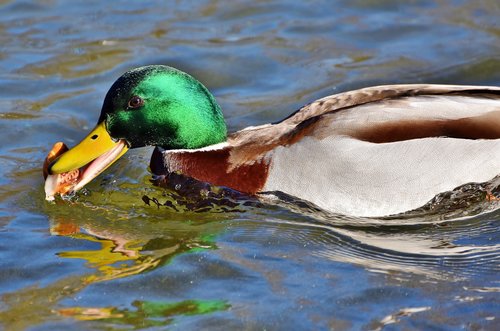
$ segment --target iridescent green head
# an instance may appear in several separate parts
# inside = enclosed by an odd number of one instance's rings
[[[196,149],[225,141],[227,133],[225,123],[220,108],[211,94],[200,82],[187,74],[170,67],[159,65],[154,65],[134,69],[125,73],[112,85],[105,98],[97,126],[78,144],[60,156],[48,166],[47,171],[50,175],[67,173],[80,168],[80,175],[72,190],[78,190],[117,160],[130,148],[140,147],[149,145],[162,147],[166,149]],[[57,176],[52,182],[57,184]]]
[[[112,85],[105,98],[101,112],[99,122],[105,121],[106,128],[112,138],[126,140],[131,148],[140,147],[149,145],[162,147],[166,149],[195,149],[225,141],[227,133],[226,125],[220,108],[211,94],[201,83],[189,75],[171,67],[160,65],[152,65],[134,69],[125,73]]]

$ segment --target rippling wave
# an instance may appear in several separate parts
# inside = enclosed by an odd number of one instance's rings
[[[167,193],[164,197],[169,196],[173,199],[162,202],[157,198],[143,197],[144,201],[149,205],[153,203],[159,208],[174,208],[177,212],[181,206],[186,210],[209,212],[240,212],[244,209],[252,208],[256,211],[262,208],[269,210],[278,208],[280,216],[272,218],[268,217],[261,221],[267,224],[280,224],[289,226],[280,229],[278,236],[283,240],[291,240],[301,245],[314,246],[313,254],[335,261],[358,264],[374,272],[384,273],[399,272],[425,276],[431,279],[466,279],[485,273],[494,274],[500,271],[500,246],[497,231],[500,213],[498,201],[487,200],[488,194],[498,194],[499,187],[497,178],[489,183],[464,185],[452,191],[441,194],[419,209],[399,215],[381,218],[363,218],[341,215],[335,215],[320,209],[311,203],[277,192],[265,195],[263,199],[252,198],[226,188],[215,188],[206,184],[174,174],[167,180],[163,179],[156,183],[168,188],[177,190],[177,193]],[[263,235],[249,232],[245,234],[250,241]],[[272,228],[266,227],[266,231],[273,232]],[[480,240],[489,236],[489,241]],[[306,223],[303,216],[307,216]]]

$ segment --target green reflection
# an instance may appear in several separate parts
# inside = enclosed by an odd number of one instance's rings
[[[87,321],[98,321],[108,323],[133,326],[139,328],[158,326],[164,326],[172,323],[173,317],[184,315],[197,315],[206,314],[229,309],[230,305],[226,302],[221,300],[186,300],[181,302],[133,301],[132,306],[136,309],[121,309],[114,307],[93,308],[85,307],[64,308],[57,311],[60,315],[74,318],[78,320]]]

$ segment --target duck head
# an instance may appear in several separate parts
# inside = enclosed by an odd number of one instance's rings
[[[154,65],[137,68],[126,72],[112,85],[105,98],[97,125],[81,142],[50,163],[47,170],[49,175],[63,174],[81,168],[79,181],[73,190],[78,190],[102,172],[130,149],[145,146],[159,146],[165,149],[195,149],[225,141],[227,134],[226,125],[220,108],[211,94],[201,83],[186,73],[167,66]]]

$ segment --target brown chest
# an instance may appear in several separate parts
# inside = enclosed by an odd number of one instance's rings
[[[155,149],[151,161],[151,171],[159,176],[173,172],[177,172],[195,179],[216,185],[229,187],[238,191],[250,194],[254,194],[262,190],[266,182],[269,170],[269,162],[262,158],[242,164],[234,164],[230,163],[230,148],[227,149],[198,151],[171,151],[162,153],[159,149]]]

